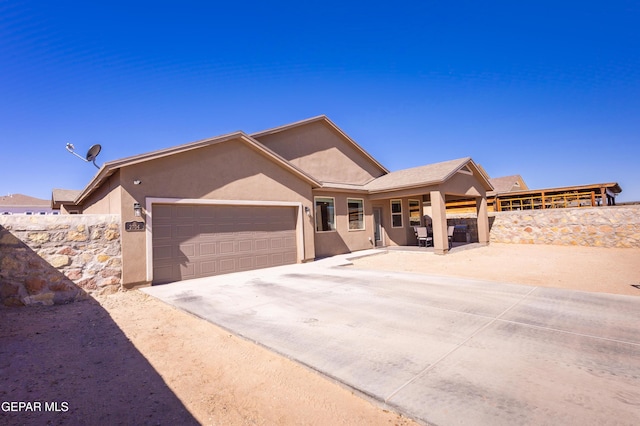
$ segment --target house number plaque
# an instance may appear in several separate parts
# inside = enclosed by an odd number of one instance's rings
[[[130,232],[137,232],[144,231],[145,229],[145,222],[131,221],[133,222],[125,222],[125,231]]]

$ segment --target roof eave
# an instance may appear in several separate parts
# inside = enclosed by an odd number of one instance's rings
[[[443,180],[433,180],[435,181],[424,182],[417,184],[406,185],[389,187],[378,189],[370,189],[367,191],[371,194],[378,194],[388,192],[392,192],[401,191],[420,188],[430,186],[438,185],[444,182]]]
[[[321,183],[293,165],[276,153],[243,132],[235,132],[226,135],[205,139],[187,144],[129,157],[104,163],[95,176],[76,198],[74,204],[78,205],[83,201],[108,178],[115,173],[118,169],[161,158],[171,155],[173,155],[236,139],[241,140],[248,144],[272,159],[282,167],[288,170],[311,185],[316,187],[320,187]]]

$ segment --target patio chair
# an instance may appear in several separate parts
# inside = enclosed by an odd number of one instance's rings
[[[420,247],[422,242],[424,242],[424,247],[428,247],[429,243],[433,241],[432,237],[428,236],[427,228],[425,227],[416,227],[415,230],[416,230],[416,234],[418,241],[418,246]]]
[[[455,226],[448,226],[447,232],[448,238],[449,249],[451,249],[452,245]]]

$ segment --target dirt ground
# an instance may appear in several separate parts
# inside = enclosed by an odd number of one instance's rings
[[[45,424],[127,424],[288,425],[292,424],[335,425],[410,425],[414,422],[395,413],[386,411],[347,389],[300,365],[195,317],[172,308],[138,291],[129,291],[73,304],[48,307],[0,308],[0,424],[14,425]],[[420,252],[392,252],[356,260],[353,267],[397,270],[594,291],[640,296],[640,264],[640,250],[492,244],[488,247],[456,252],[446,256]]]
[[[574,246],[494,244],[488,246],[456,251],[444,256],[428,252],[410,252],[390,251],[386,254],[361,258],[353,261],[354,267],[370,269],[399,271],[463,277],[538,286],[562,288],[574,290],[640,296],[640,249],[599,248]]]

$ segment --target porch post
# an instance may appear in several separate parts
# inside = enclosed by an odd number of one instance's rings
[[[449,250],[449,246],[447,232],[446,207],[444,194],[439,191],[431,191],[430,194],[432,211],[433,227],[433,234],[434,252],[437,254],[446,254]]]
[[[488,216],[487,201],[486,197],[476,198],[477,222],[479,243],[482,245],[488,245],[490,240],[490,234]]]

